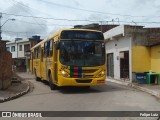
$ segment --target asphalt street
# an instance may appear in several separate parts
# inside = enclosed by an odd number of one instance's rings
[[[159,111],[160,109],[160,101],[154,97],[148,94],[134,89],[129,87],[124,86],[109,82],[104,86],[98,87],[91,87],[90,89],[78,88],[68,87],[62,88],[59,90],[50,90],[49,86],[43,82],[32,80],[29,81],[31,81],[33,85],[34,86],[29,93],[21,97],[14,100],[3,103],[0,104],[0,111]],[[151,120],[152,118],[119,118],[113,117],[115,118],[101,118],[99,119],[127,120],[131,120],[138,119],[143,120],[148,119],[146,120]],[[73,118],[71,119],[84,120],[97,120],[97,118],[88,118],[82,117],[80,118]],[[46,119],[54,119],[52,118],[37,118],[41,120]],[[59,119],[60,120],[65,118],[55,118],[53,118],[55,119]],[[64,120],[68,120],[72,118],[66,118]],[[153,118],[153,119],[154,120],[157,118]],[[16,119],[18,118],[13,118]],[[34,118],[29,118],[32,119]]]

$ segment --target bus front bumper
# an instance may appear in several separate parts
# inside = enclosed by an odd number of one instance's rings
[[[58,85],[59,86],[98,86],[105,85],[106,81],[105,80],[106,76],[101,77],[97,78],[69,78],[61,76],[59,76]]]

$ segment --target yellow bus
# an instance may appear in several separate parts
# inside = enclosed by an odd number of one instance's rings
[[[36,80],[44,80],[48,81],[52,90],[56,89],[61,86],[84,86],[88,87],[93,86],[97,86],[104,85],[105,83],[106,74],[105,49],[104,37],[102,33],[102,32],[94,30],[78,29],[63,29],[50,36],[31,48],[31,59],[30,63],[31,67],[30,66],[31,71],[33,71],[36,77]]]

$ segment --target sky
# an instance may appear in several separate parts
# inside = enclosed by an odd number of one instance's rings
[[[136,25],[141,25],[145,27],[160,27],[160,0],[0,0],[0,11],[2,14],[1,24],[2,25],[2,35],[3,39],[8,39],[12,40],[17,37],[22,38],[28,38],[34,35],[40,35],[43,39],[58,30],[62,28],[71,28],[75,25],[84,25],[93,23],[106,24],[117,24],[121,25],[125,24]],[[16,19],[15,21],[7,20],[12,18]]]

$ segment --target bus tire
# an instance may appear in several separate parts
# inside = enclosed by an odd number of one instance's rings
[[[50,89],[53,90],[58,90],[58,86],[52,83],[52,76],[53,75],[49,74],[49,81]]]
[[[89,89],[91,87],[89,86],[85,86],[86,89]]]
[[[33,71],[35,71],[34,74],[35,72],[36,81],[40,81],[41,80],[38,76],[37,78],[36,70]]]

